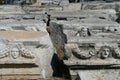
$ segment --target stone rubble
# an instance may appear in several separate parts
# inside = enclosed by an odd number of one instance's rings
[[[95,1],[89,0],[0,0],[0,15],[0,80],[21,80],[19,79],[26,80],[60,80],[58,79],[53,77],[59,77],[63,80],[120,80],[120,74],[119,76],[120,70],[120,28],[120,0],[93,0]]]

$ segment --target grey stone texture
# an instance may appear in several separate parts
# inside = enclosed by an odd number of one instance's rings
[[[119,21],[120,9],[120,1],[105,1],[101,0],[97,1],[77,0],[34,0],[36,1],[30,0],[17,0],[13,3],[11,2],[7,2],[6,5],[0,5],[0,80],[13,80],[17,79],[19,80],[23,78],[26,79],[37,79],[46,80],[54,76],[56,71],[56,76],[64,77],[66,80],[70,80],[65,73],[68,69],[70,73],[69,77],[77,76],[76,79],[81,80],[118,80],[120,79],[119,75],[120,71],[120,26]],[[55,60],[53,62],[53,58],[54,54],[58,56]],[[14,4],[16,5],[10,5]]]

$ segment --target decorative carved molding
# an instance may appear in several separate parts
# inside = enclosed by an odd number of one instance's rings
[[[8,44],[3,44],[6,48],[2,50],[0,50],[0,59],[11,56],[13,59],[16,59],[21,56],[25,58],[31,58],[31,59],[35,57],[33,52],[32,51],[25,48],[23,44],[21,47],[21,44],[14,44],[6,45]],[[2,46],[1,45],[1,47],[2,47]]]
[[[120,59],[120,49],[118,48],[116,48],[108,46],[101,46],[99,50],[97,51],[94,49],[90,49],[89,51],[89,48],[87,52],[89,53],[84,53],[88,55],[84,55],[83,52],[82,54],[80,48],[78,47],[71,49],[72,51],[73,56],[74,56],[79,59],[84,59],[82,60],[90,59],[94,57],[95,58],[105,59],[110,58]]]
[[[22,56],[26,58],[34,58],[34,53],[31,51],[27,49],[25,49],[24,47],[20,49],[21,53]]]

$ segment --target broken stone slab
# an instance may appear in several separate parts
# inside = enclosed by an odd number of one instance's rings
[[[25,13],[21,6],[15,5],[1,5],[0,8],[0,14],[25,14]]]
[[[54,42],[53,43],[53,44],[58,45],[58,44],[61,45],[58,43],[54,41],[56,41],[60,42],[62,45],[62,47],[64,51],[64,53],[66,52],[67,53],[65,49],[65,46],[67,50],[68,48],[66,47],[71,47],[72,49],[72,46],[67,46],[67,44],[74,45],[74,44],[80,48],[80,47],[84,46],[84,47],[83,49],[83,53],[87,54],[85,53],[87,52],[84,52],[85,49],[86,51],[89,46],[88,47],[87,45],[90,45],[91,46],[91,49],[89,50],[92,50],[92,47],[93,46],[95,48],[95,52],[97,48],[98,52],[96,53],[98,53],[100,48],[102,48],[102,46],[108,46],[112,48],[116,48],[118,47],[116,45],[120,45],[119,44],[119,39],[117,39],[119,35],[119,24],[115,22],[111,21],[104,20],[100,19],[93,18],[89,18],[87,19],[81,19],[79,23],[76,21],[51,21],[50,24],[51,34],[54,33],[55,33],[54,36],[56,35],[60,35],[59,37],[55,38],[52,37]],[[86,53],[91,54],[85,57],[85,55],[80,55],[77,57],[83,57],[83,59],[87,59],[88,57],[88,59],[95,54],[92,55],[93,52],[94,54],[94,49],[93,51],[89,52],[89,51]],[[100,30],[104,29],[102,28],[107,28],[109,26],[109,29],[111,25],[111,28],[109,32],[99,31]],[[74,49],[78,52],[82,51],[81,50],[77,50],[77,47],[73,46],[73,50]],[[63,38],[63,41],[61,42],[57,40],[57,39],[61,40],[59,39],[60,37]],[[84,32],[82,37],[82,33],[81,30],[87,31],[89,32]],[[104,45],[98,46],[97,46],[98,42],[99,43]],[[71,56],[73,51],[69,51],[68,52],[69,55],[70,53],[71,52]],[[118,29],[117,30],[117,31],[112,30],[112,28]],[[113,44],[117,44],[114,46],[111,46],[111,42]],[[91,31],[96,31],[95,34]],[[68,41],[66,42],[68,43],[66,44],[64,40]],[[67,55],[68,58],[68,55],[66,54],[65,53],[64,56]],[[88,26],[87,25],[87,24],[92,24]],[[81,26],[82,23],[85,24]],[[78,32],[74,32],[77,30],[78,30]],[[61,29],[58,31],[56,30]],[[105,23],[104,24],[104,25],[101,24]],[[94,45],[91,45],[93,43]],[[85,45],[86,43],[86,45],[85,47],[84,44]],[[115,49],[113,49],[114,52]],[[76,52],[75,55],[77,55]],[[96,22],[98,21],[99,23]],[[81,45],[82,43],[83,45]],[[98,48],[99,46],[99,50]],[[113,26],[114,24],[114,27]],[[83,26],[83,29],[82,27]],[[88,28],[85,28],[86,27]],[[58,32],[55,32],[56,31]]]
[[[71,19],[72,20],[73,20],[77,18],[78,19],[91,18],[89,17],[96,18],[100,18],[110,20],[116,21],[114,20],[118,17],[116,17],[116,13],[115,10],[110,9],[107,9],[103,10],[90,10],[92,11],[88,10],[74,11],[58,11],[48,12],[48,16],[49,14],[51,19],[60,20],[69,20],[70,17]]]
[[[49,11],[62,11],[62,7],[60,6],[23,6],[23,10],[27,13],[32,14],[43,14]]]
[[[88,3],[84,3],[83,8],[84,9],[96,10],[99,9],[113,9],[117,11],[118,13],[120,10],[119,9],[120,5],[119,7],[120,3],[119,1],[117,2],[108,3],[102,2],[93,2],[95,1],[91,2],[90,4]]]
[[[16,30],[29,31],[39,31],[37,32],[42,31],[46,31],[46,27],[45,29],[46,24],[42,21],[36,20],[19,20],[21,21],[12,20],[6,19],[8,20],[1,20],[0,22],[1,28],[0,26],[1,29],[6,31],[7,30],[11,30],[9,31]],[[32,22],[33,22],[33,23],[32,24]]]
[[[100,36],[104,35],[109,35],[107,36],[111,35],[111,36],[113,35],[110,33],[106,34],[108,33],[105,34],[106,31],[104,33],[104,29],[105,30],[109,29],[110,31],[111,32],[115,32],[115,34],[113,34],[114,35],[119,34],[119,29],[120,31],[119,27],[120,28],[118,23],[111,21],[104,20],[100,19],[93,18],[90,18],[86,19],[77,20],[67,21],[51,21],[51,26],[52,24],[52,23],[62,27],[63,28],[63,32],[67,35],[68,38],[73,37],[75,37],[75,34],[77,39],[77,37],[80,38],[77,36],[80,36],[79,32],[83,27],[85,31],[86,29],[87,31],[87,27],[89,29],[90,33],[90,34],[95,36],[96,35],[97,37],[97,34],[94,35],[93,33],[96,32],[94,33],[98,33],[99,36],[102,35]],[[102,32],[103,30],[104,34],[102,34],[101,30]],[[118,31],[115,31],[116,30]]]
[[[62,8],[63,7],[57,6],[50,6],[46,7],[48,6],[43,7],[39,6],[30,6],[26,5],[22,6],[18,5],[1,5],[0,8],[1,9],[0,14],[3,15],[3,14],[6,15],[4,14],[8,15],[12,14],[10,15],[23,14],[43,14],[48,11],[59,11],[60,10],[61,12]]]
[[[55,51],[48,33],[46,30],[46,24],[44,22],[37,20],[28,20],[14,21],[16,20],[11,21],[1,20],[1,24],[0,22],[1,28],[0,34],[1,33],[0,39],[4,40],[2,41],[7,43],[3,43],[6,48],[2,48],[1,51],[6,52],[0,54],[1,60],[0,65],[2,65],[7,64],[4,66],[8,65],[13,66],[15,66],[10,70],[15,72],[12,76],[12,71],[11,74],[6,72],[6,75],[3,75],[1,74],[3,78],[10,77],[7,75],[11,75],[12,79],[18,74],[18,76],[22,76],[22,72],[19,72],[19,70],[24,70],[23,72],[24,76],[27,77],[27,75],[30,75],[34,77],[34,79],[38,78],[46,77],[44,78],[51,77],[52,75],[52,73],[53,71],[51,67],[51,63],[53,55],[55,52]],[[28,70],[31,71],[31,70],[35,72],[30,74],[29,74]],[[8,67],[4,69],[6,70],[9,69],[9,66]],[[26,66],[26,68],[24,69],[24,67],[21,66]],[[0,68],[1,71],[3,69],[1,68]],[[25,74],[24,72],[25,70],[26,72]],[[31,67],[28,66],[30,65]],[[3,46],[2,44],[1,46]],[[7,52],[6,50],[7,48]],[[19,65],[19,69],[18,67]],[[22,67],[23,69],[21,69]],[[35,70],[37,71],[34,71]]]
[[[34,68],[21,68],[17,69],[18,67],[16,69],[15,65],[14,68],[6,68],[0,69],[1,73],[0,77],[1,75],[0,79],[5,80],[9,80],[10,79],[14,80],[14,79],[19,80],[23,79],[21,80],[35,79],[40,79],[38,78],[43,77],[39,75],[39,69],[35,67],[36,68],[32,67]],[[10,65],[8,66],[12,66],[14,65]],[[24,65],[23,63],[22,65]],[[11,74],[11,72],[12,72],[12,73]]]
[[[55,36],[55,39],[52,35],[53,44],[62,49],[63,49],[63,54],[61,55],[65,57],[68,59],[63,59],[65,65],[66,64],[68,66],[72,76],[76,76],[78,72],[79,78],[81,80],[85,80],[89,79],[90,78],[91,80],[98,79],[109,80],[109,78],[108,76],[112,77],[111,80],[114,78],[115,80],[119,80],[119,69],[120,65],[119,60],[120,59],[119,56],[120,51],[119,44],[119,39],[120,33],[119,35],[120,26],[118,23],[104,19],[94,18],[85,18],[87,19],[75,20],[68,21],[60,20],[62,21],[53,20],[50,22],[50,26],[48,32],[50,29],[50,32],[49,33]],[[113,73],[112,75],[117,75],[115,78],[110,75],[109,71]],[[62,40],[64,40],[61,42],[57,40],[57,39]],[[67,40],[64,43],[63,41]],[[60,55],[59,51],[58,54],[59,55]],[[62,48],[61,45],[60,45],[62,43]],[[117,73],[116,71],[117,68]],[[108,28],[109,26],[109,30]],[[88,74],[88,78],[87,77]],[[115,30],[116,29],[118,30]],[[58,42],[55,42],[56,41]],[[60,57],[61,59],[61,56]],[[60,44],[59,43],[60,42]]]
[[[83,30],[86,30],[88,28],[92,36],[92,34],[95,36],[96,35],[97,37],[96,33],[95,35],[92,33],[94,33],[94,32],[99,34],[100,37],[100,33],[102,37],[102,35],[110,36],[108,35],[112,35],[116,36],[114,35],[118,36],[116,34],[120,34],[119,33],[119,29],[120,31],[119,27],[120,28],[118,23],[111,21],[105,20],[94,18],[89,18],[87,19],[83,19],[76,21],[78,20],[66,21],[51,21],[50,25],[54,27],[55,26],[61,27],[63,30],[63,31],[67,36],[67,38],[74,37],[75,37],[75,34],[77,39],[77,37],[80,38],[77,36],[81,36],[76,34],[78,33],[75,31],[78,31],[82,29],[82,28],[86,28]],[[114,34],[108,33],[107,35],[106,30],[104,33],[104,28],[105,30],[109,29],[111,31],[109,32],[113,32],[116,33]],[[103,34],[102,33],[103,31]]]
[[[44,18],[44,14],[1,14],[0,16],[0,20],[8,20],[6,19],[10,20],[8,19],[19,20],[38,20],[42,21]]]
[[[6,51],[4,55],[2,52],[1,57],[1,62],[0,64],[10,64],[12,67],[12,64],[21,65],[22,67],[22,64],[26,64],[37,65],[37,67],[39,70],[39,75],[42,76],[42,72],[43,70],[45,71],[44,75],[47,77],[50,76],[48,77],[52,76],[51,62],[52,57],[54,52],[54,49],[48,40],[49,35],[48,37],[46,32],[46,34],[45,33],[44,37],[41,37],[41,35],[35,37],[31,36],[31,38],[27,38],[27,36],[22,37],[16,36],[15,38],[15,35],[14,35],[14,37],[11,41],[10,37],[13,36],[13,35],[9,34],[9,37],[6,39],[10,41],[9,47],[12,48],[12,44],[16,46],[17,46],[19,47],[17,48],[9,49],[6,55]],[[31,42],[31,44],[35,42],[37,41],[40,44],[34,45],[30,45]],[[11,53],[14,52],[14,50],[20,51],[20,53]],[[18,35],[17,33],[13,31],[14,34],[16,34],[17,36]],[[22,44],[20,43],[25,43],[22,46],[18,46],[21,45]],[[26,43],[29,42],[28,45]],[[26,35],[26,33],[23,34]],[[5,40],[5,35],[4,38]],[[2,36],[1,38],[3,39]],[[45,72],[48,71],[50,72]],[[19,31],[18,33],[20,33]],[[46,41],[45,39],[46,37]],[[34,57],[33,55],[34,53]],[[33,36],[33,33],[32,34]],[[35,34],[36,36],[36,33]],[[24,45],[25,44],[25,47]],[[3,51],[4,53],[4,50]]]
[[[67,40],[66,36],[63,32],[63,31],[62,27],[57,25],[58,24],[54,24],[47,27],[48,34],[49,33],[53,44],[56,49],[56,51],[60,59],[63,59],[64,55],[64,49],[65,51],[64,47]]]
[[[118,69],[119,70],[112,69],[114,70],[97,70],[91,71],[93,70],[89,71],[83,71],[83,70],[78,72],[79,79],[82,80],[114,80],[112,79],[117,80],[119,80],[120,79],[119,74],[120,70]]]
[[[79,3],[70,3],[70,4],[63,7],[63,11],[77,11],[81,10],[81,5],[83,4]]]
[[[43,18],[44,14],[40,13],[42,14],[39,13],[39,15],[37,14],[28,14],[24,8],[25,7],[22,7],[18,5],[4,5],[0,6],[1,11],[0,12],[1,16],[0,14],[0,18],[1,20],[6,19],[13,19],[17,20],[26,19],[32,19],[43,20]],[[37,8],[38,9],[36,6],[35,9]],[[32,10],[31,8],[30,10]],[[35,11],[34,9],[33,11]],[[30,7],[29,6],[29,8],[30,8]],[[40,9],[40,8],[39,7],[39,9]],[[27,10],[28,12],[28,9]],[[14,10],[15,10],[15,11],[14,12]]]
[[[53,20],[50,22],[55,22],[62,25],[66,25],[62,27],[64,28],[68,28],[69,29],[70,27],[71,30],[75,28],[79,28],[79,27],[83,26],[91,28],[91,27],[96,28],[100,28],[104,27],[102,28],[107,27],[118,27],[119,29],[119,24],[117,22],[113,21],[110,21],[105,19],[93,18],[95,17],[91,18],[87,18],[78,20],[74,20],[74,19],[70,21],[66,21],[62,20],[61,21]],[[71,26],[69,26],[70,23]],[[103,23],[105,24],[102,24]]]
[[[21,0],[17,1],[19,0],[16,0],[12,1],[12,4],[17,5],[23,5],[21,4],[26,5],[32,5],[36,2],[38,1],[36,0]]]
[[[95,58],[87,60],[83,60],[75,59],[75,57],[73,57],[73,58],[68,60],[64,60],[64,63],[69,66],[76,65],[87,65],[85,66],[89,65],[87,66],[92,65],[96,65],[97,67],[97,65],[99,66],[102,65],[100,66],[104,65],[115,66],[119,66],[120,62],[119,64],[119,59],[107,58],[109,59],[102,60],[98,58]],[[110,61],[111,59],[111,63]]]

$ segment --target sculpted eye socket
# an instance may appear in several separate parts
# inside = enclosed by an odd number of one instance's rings
[[[106,51],[109,52],[109,50]]]

